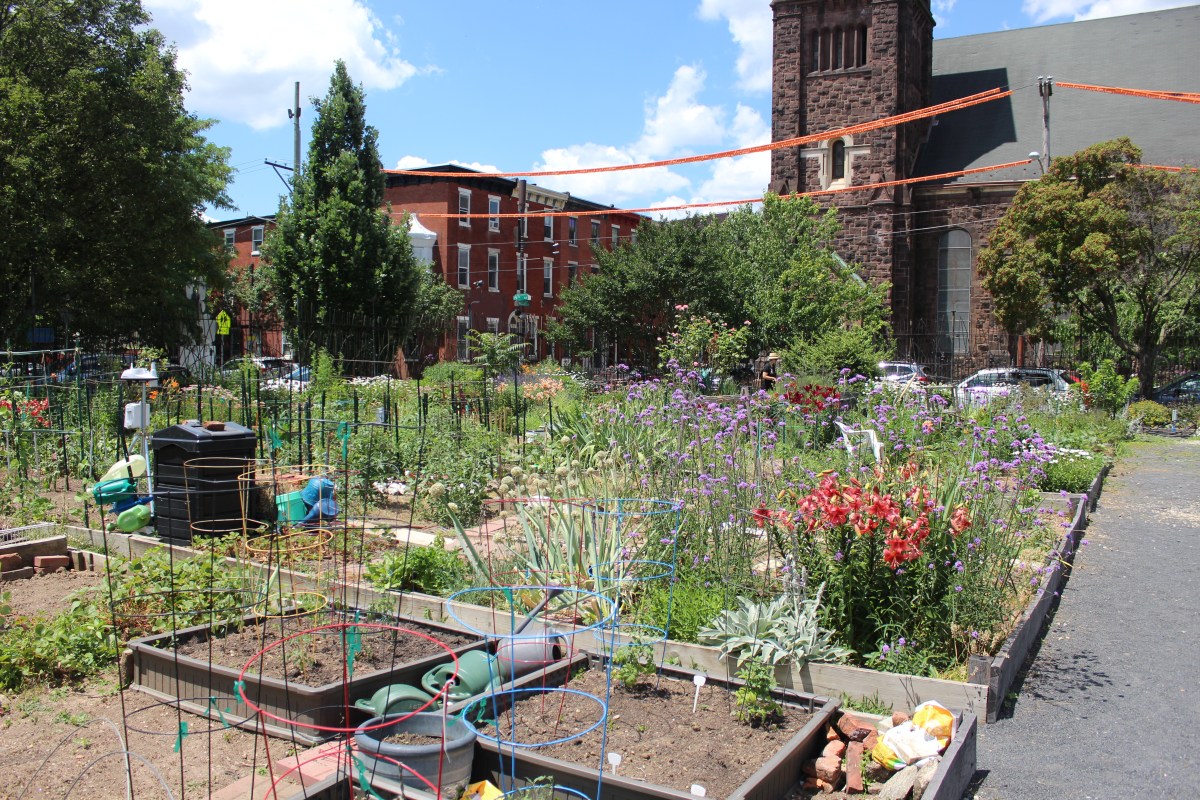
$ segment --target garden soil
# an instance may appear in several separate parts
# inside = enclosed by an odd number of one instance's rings
[[[68,599],[77,592],[86,592],[100,586],[103,581],[103,575],[95,572],[71,570],[43,575],[35,575],[27,579],[8,581],[0,584],[0,592],[10,592],[9,606],[15,616],[55,615],[69,607]]]
[[[521,742],[567,741],[532,751],[593,769],[599,767],[602,742],[606,752],[623,756],[617,774],[687,792],[694,783],[704,786],[709,797],[727,797],[771,757],[812,718],[807,711],[788,707],[781,724],[767,729],[750,727],[734,720],[733,693],[712,683],[702,686],[694,714],[695,687],[691,683],[643,676],[640,688],[628,692],[615,682],[609,695],[608,738],[605,744],[601,726],[578,738],[571,735],[597,722],[600,705],[591,699],[567,693],[535,694],[518,701],[515,731],[508,713],[503,715],[498,726],[506,739]],[[606,678],[603,670],[589,670],[569,680],[567,689],[585,692],[603,701],[606,695]],[[498,727],[490,725],[483,731],[495,737]],[[607,775],[612,770],[606,761],[604,768]]]
[[[1200,750],[1200,664],[1195,647],[1200,631],[1200,438],[1155,437],[1135,443],[1109,474],[1058,607],[1000,721],[979,728],[977,781],[968,797],[977,800],[1093,800],[1112,798],[1195,798],[1197,754]]]

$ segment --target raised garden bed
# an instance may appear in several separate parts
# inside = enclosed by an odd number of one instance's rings
[[[595,700],[572,693],[579,690],[604,700],[606,680],[602,666],[572,675],[564,667],[549,672],[542,688],[564,687],[571,692],[539,691],[496,695],[499,725],[483,726],[477,744],[474,779],[487,779],[505,791],[549,778],[556,785],[617,800],[649,798],[689,799],[692,784],[704,785],[709,796],[757,800],[778,800],[802,780],[801,763],[824,744],[823,730],[839,703],[822,697],[778,691],[775,696],[786,705],[781,729],[750,728],[732,718],[734,681],[710,680],[702,687],[694,714],[695,688],[691,671],[665,668],[661,677],[643,678],[642,687],[631,692],[615,686],[608,695],[607,717],[596,726],[597,714],[605,713]],[[607,753],[618,752],[623,758],[615,776],[606,761],[600,785],[601,745]],[[534,747],[531,743],[555,742],[595,725],[589,731],[569,741]],[[509,713],[516,703],[515,737]]]
[[[447,659],[444,650],[420,639],[427,647],[424,655],[396,656],[393,664],[392,632],[368,633],[363,637],[364,651],[369,639],[380,640],[370,647],[386,646],[382,668],[357,669],[347,684],[341,679],[341,636],[323,636],[336,653],[336,677],[314,686],[282,675],[280,659],[284,648],[272,649],[281,656],[260,665],[256,663],[244,676],[244,695],[263,711],[296,724],[290,724],[255,714],[234,689],[242,666],[258,651],[280,638],[277,619],[269,633],[260,631],[257,644],[240,642],[231,650],[241,655],[222,659],[238,663],[232,666],[216,662],[216,654],[221,651],[221,636],[213,636],[213,625],[202,625],[130,641],[133,687],[165,701],[179,700],[181,709],[226,723],[263,731],[310,745],[334,737],[339,729],[361,722],[362,711],[346,719],[346,699],[370,698],[381,687],[397,683],[417,685],[428,670]],[[446,641],[456,655],[484,647],[482,639],[473,641],[461,631],[433,623],[400,618],[390,623]],[[293,648],[301,657],[288,663],[289,672],[304,664],[303,648]],[[245,626],[255,626],[262,620],[254,615],[244,619]],[[397,642],[407,645],[418,637],[399,635]],[[249,641],[246,628],[234,635]],[[300,626],[317,627],[314,623],[299,622]],[[210,662],[210,639],[214,661]],[[246,653],[245,646],[255,647]]]

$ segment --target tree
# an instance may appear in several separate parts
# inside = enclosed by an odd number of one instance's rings
[[[610,252],[595,251],[599,271],[563,292],[559,323],[551,331],[561,341],[582,341],[588,330],[630,344],[631,351],[644,353],[643,362],[652,364],[656,341],[664,340],[677,323],[682,306],[689,315],[709,316],[736,327],[750,321],[747,342],[751,351],[802,348],[845,329],[860,329],[860,338],[881,344],[887,335],[886,286],[869,286],[828,247],[838,229],[835,212],[823,212],[808,198],[786,199],[767,194],[760,212],[745,206],[723,218],[697,217],[641,226],[636,242]]]
[[[144,343],[170,347],[189,338],[198,321],[196,302],[187,298],[188,285],[220,286],[227,259],[200,216],[205,207],[229,207],[225,191],[230,174],[227,150],[210,144],[201,134],[212,124],[188,114],[184,106],[185,75],[176,67],[174,51],[166,45],[137,0],[10,0],[0,5],[0,281],[0,336],[22,342],[31,326],[56,327],[61,342],[77,332],[85,346],[139,337]]]
[[[1200,290],[1200,177],[1192,170],[1177,174],[1141,167],[1141,150],[1126,138],[1098,144],[1067,157],[1056,159],[1045,176],[1022,187],[978,258],[984,287],[994,296],[997,319],[1011,332],[1048,337],[1061,317],[1076,317],[1084,328],[1102,332],[1138,371],[1141,391],[1146,395],[1152,390],[1158,355],[1194,322]]]
[[[384,182],[375,129],[365,123],[364,90],[352,83],[344,62],[337,61],[326,98],[315,102],[316,114],[307,160],[300,176],[295,179],[291,201],[281,201],[276,226],[264,243],[265,274],[277,313],[302,350],[322,344],[350,359],[342,346],[328,346],[330,328],[362,325],[382,328],[392,346],[399,346],[414,328],[419,315],[416,300],[422,288],[422,269],[414,257],[405,225],[393,225],[384,200]],[[354,347],[357,353],[383,349],[380,342],[360,342]],[[376,359],[385,353],[375,352],[369,357]]]

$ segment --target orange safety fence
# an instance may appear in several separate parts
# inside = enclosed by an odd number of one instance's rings
[[[1062,81],[1055,81],[1055,85],[1059,87],[1128,96],[1192,103],[1200,103],[1200,93],[1150,90],[1144,90],[1094,85]]]

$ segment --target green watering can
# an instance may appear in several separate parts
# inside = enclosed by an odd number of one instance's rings
[[[501,685],[502,679],[495,656],[483,650],[474,650],[458,655],[458,676],[454,678],[455,664],[450,662],[437,666],[426,673],[422,679],[422,688],[431,695],[435,695],[443,690],[451,680],[455,682],[445,690],[450,702],[457,702],[497,688]]]
[[[118,479],[99,482],[92,487],[91,491],[95,500],[99,504],[110,505],[132,495],[135,490],[135,482],[128,479]]]
[[[378,689],[370,699],[360,699],[354,702],[354,707],[380,717],[395,714],[411,712],[426,706],[432,699],[431,695],[418,688],[405,684],[394,684]],[[426,710],[433,710],[437,705],[429,705]]]

